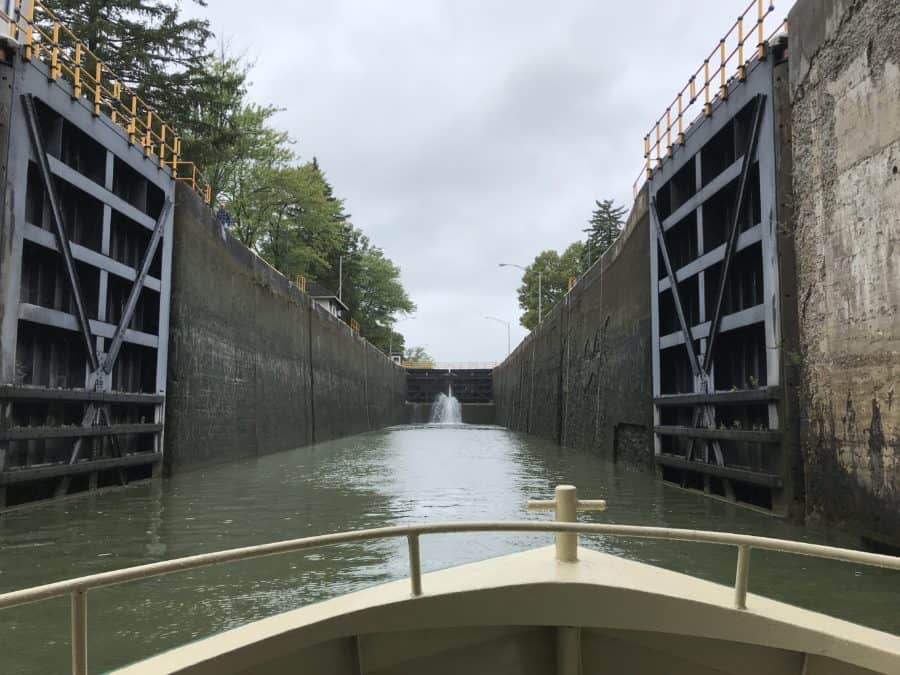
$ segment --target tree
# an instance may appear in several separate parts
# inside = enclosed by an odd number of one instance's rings
[[[433,359],[423,346],[419,346],[406,348],[403,353],[403,361],[422,362],[433,362]]]
[[[588,268],[615,242],[624,225],[625,207],[615,207],[613,200],[604,200],[602,201],[595,201],[596,207],[589,222],[590,227],[584,230],[588,235],[585,247],[586,262]]]
[[[205,19],[182,19],[180,3],[164,0],[47,0],[46,5],[72,32],[87,44],[88,48],[111,68],[122,83],[133,89],[147,103],[162,114],[165,120],[177,129],[187,120],[196,95],[195,82],[200,77],[207,52],[207,42],[212,34]],[[198,5],[205,6],[205,0],[194,0]]]
[[[415,311],[416,307],[407,294],[399,278],[400,270],[391,260],[385,257],[381,248],[368,246],[360,251],[360,273],[354,280],[354,295],[347,304],[360,325],[362,334],[368,338],[374,345],[385,351],[389,349],[391,338],[391,331],[397,314],[405,315]]]
[[[317,279],[331,268],[331,264],[342,245],[344,214],[342,201],[330,197],[324,177],[315,161],[296,167],[277,168],[272,177],[263,235],[259,245],[261,255],[290,278],[298,274]]]
[[[209,182],[214,200],[233,199],[240,183],[245,179],[251,164],[259,162],[271,167],[286,166],[293,158],[288,134],[270,128],[269,123],[278,108],[258,105],[248,102],[247,83],[249,68],[239,60],[229,57],[223,47],[218,55],[207,57],[199,68],[187,115],[178,130],[182,140],[182,155],[199,166]]]
[[[584,245],[580,242],[574,242],[561,255],[551,249],[541,252],[526,269],[518,293],[519,304],[523,312],[520,318],[520,324],[531,331],[538,323],[538,288],[541,287],[542,309],[544,316],[568,291],[568,282],[570,277],[578,277],[584,270]]]

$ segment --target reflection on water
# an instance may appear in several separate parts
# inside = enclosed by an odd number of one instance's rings
[[[583,514],[581,520],[724,530],[852,546],[837,533],[813,531],[660,484],[648,475],[612,466],[596,458],[497,428],[464,426],[402,427],[182,474],[168,480],[8,514],[0,518],[0,592],[141,563],[269,541],[409,522],[497,519],[549,518],[547,514],[527,514],[524,504],[529,497],[549,497],[556,483],[576,483],[583,497],[609,499],[608,511]],[[204,569],[92,592],[89,598],[91,670],[105,670],[179,644],[282,611],[406,575],[405,541],[355,544]],[[900,575],[888,571],[754,551],[751,569],[751,590],[900,634]],[[64,672],[68,666],[68,601],[60,600],[0,612],[0,673]],[[725,583],[733,583],[734,549],[666,542],[603,538],[582,541],[586,545]],[[426,536],[422,541],[423,568],[427,571],[551,543],[551,535],[475,534]]]

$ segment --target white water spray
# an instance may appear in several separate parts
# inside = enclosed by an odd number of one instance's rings
[[[461,406],[458,400],[452,395],[452,387],[450,387],[447,394],[442,393],[438,394],[432,406],[431,419],[432,424],[462,424]]]

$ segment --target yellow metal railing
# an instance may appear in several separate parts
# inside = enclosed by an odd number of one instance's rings
[[[671,155],[675,146],[683,145],[685,128],[693,121],[690,117],[685,124],[685,118],[698,103],[702,102],[702,115],[708,117],[712,115],[712,108],[715,100],[726,100],[728,93],[728,84],[735,78],[742,82],[746,77],[746,66],[745,49],[747,45],[753,46],[756,57],[760,59],[766,58],[768,42],[780,31],[787,28],[787,21],[774,22],[775,3],[771,1],[767,6],[764,0],[752,0],[698,69],[694,72],[663,113],[655,122],[644,138],[644,166],[632,187],[636,196],[642,180],[650,178],[654,169]],[[713,62],[718,64],[711,70]]]
[[[350,319],[349,324],[352,333],[357,334],[355,335],[360,335],[360,326],[357,320],[353,319]]]
[[[146,155],[157,158],[161,166],[169,168],[174,180],[187,183],[204,198],[205,203],[210,204],[212,200],[211,186],[194,163],[181,159],[181,140],[173,128],[129,87],[67,27],[58,18],[54,13],[37,0],[15,0],[12,16],[0,11],[0,17],[8,21],[10,37],[21,44],[23,60],[39,60],[47,65],[49,78],[54,81],[62,79],[72,85],[72,99],[86,99],[92,107],[94,116],[105,115],[125,131],[131,144],[140,145]]]
[[[305,276],[301,274],[296,274],[296,286],[302,291],[307,292],[307,280]]]

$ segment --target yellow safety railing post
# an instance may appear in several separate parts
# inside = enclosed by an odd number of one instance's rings
[[[661,161],[661,142],[660,121],[658,120],[655,126],[656,144],[656,157],[657,161]]]
[[[60,27],[58,22],[54,22],[52,33],[51,65],[50,66],[50,80],[57,80],[60,74],[59,59],[59,29]]]
[[[113,90],[112,93],[114,99],[117,104],[121,104],[121,86],[118,80],[114,80],[112,83]],[[118,124],[118,111],[116,105],[112,105],[111,108],[111,118],[114,124]]]
[[[676,141],[680,145],[684,145],[683,122],[683,91],[678,93],[677,102],[678,109],[677,114],[678,131]]]
[[[94,116],[99,116],[101,111],[101,93],[102,87],[101,83],[102,75],[102,64],[97,60],[95,67],[95,78],[93,102],[93,112]]]
[[[129,142],[132,146],[136,141],[136,126],[137,104],[136,96],[131,92],[131,99],[130,116],[128,128],[129,138]]]
[[[765,59],[764,33],[764,19],[765,15],[764,10],[764,0],[757,0],[758,18],[757,22],[758,44],[758,55],[760,59]]]
[[[153,113],[148,110],[146,118],[146,126],[143,143],[146,156],[154,153],[151,131],[152,129],[152,119]]]
[[[710,102],[709,83],[710,85],[709,68],[709,61],[707,58],[704,62],[704,97],[705,101],[704,106],[704,115],[708,117],[712,114]]]
[[[672,151],[671,130],[672,130],[671,115],[671,107],[666,109],[666,133],[667,155],[671,155]]]
[[[646,175],[648,179],[651,177],[651,157],[650,140],[650,136],[648,133],[644,138],[644,147],[645,167]]]
[[[159,157],[161,166],[165,166],[166,144],[166,138],[167,126],[164,122],[161,127],[160,140]]]
[[[76,43],[75,47],[73,76],[74,82],[72,98],[74,99],[78,99],[82,96],[81,73],[82,48],[80,43]]]
[[[738,19],[737,25],[738,35],[738,44],[737,48],[738,62],[738,79],[743,82],[746,78],[746,69],[744,63],[744,58],[743,47],[744,43],[743,22],[743,14]]]
[[[727,61],[726,56],[726,46],[725,39],[720,40],[720,59],[721,63],[720,68],[720,96],[723,101],[727,98],[727,92],[726,65]]]
[[[30,2],[25,5],[28,12],[27,16],[24,16],[25,24],[25,43],[24,58],[26,61],[31,59],[33,55],[33,23],[34,19],[35,3]]]

